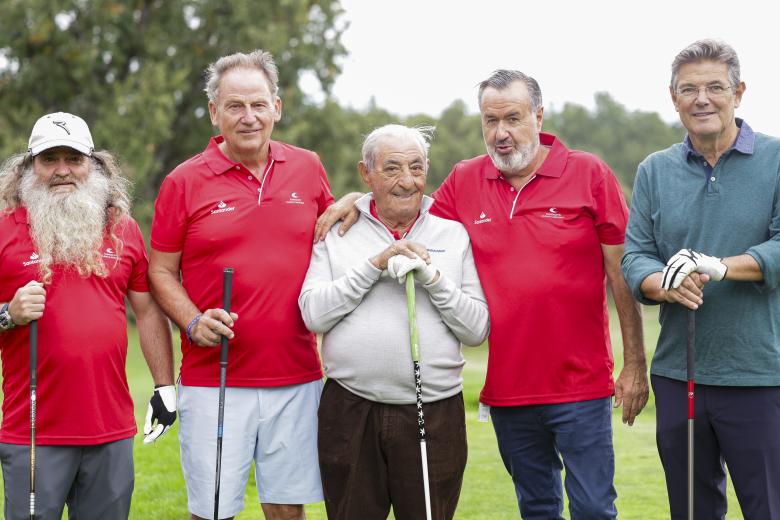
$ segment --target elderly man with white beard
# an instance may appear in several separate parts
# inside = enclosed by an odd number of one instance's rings
[[[71,518],[87,519],[128,518],[134,482],[133,437],[137,431],[125,370],[127,339],[125,296],[129,300],[137,321],[141,346],[156,386],[147,414],[145,442],[152,442],[170,428],[176,416],[171,337],[168,322],[149,293],[147,278],[147,253],[139,227],[129,214],[128,180],[124,179],[114,158],[107,151],[93,151],[92,135],[83,119],[67,113],[53,113],[39,119],[32,130],[28,152],[10,157],[0,172],[0,199],[5,208],[0,216],[0,302],[5,302],[0,310],[0,351],[3,370],[3,416],[0,431],[0,457],[5,485],[5,513],[7,519],[28,518],[30,418],[29,411],[29,323],[37,319],[39,335],[36,436],[35,515],[37,519],[60,519],[66,502]]]

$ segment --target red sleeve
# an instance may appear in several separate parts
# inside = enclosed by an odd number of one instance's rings
[[[133,265],[130,277],[129,285],[129,289],[136,292],[149,292],[149,287],[147,274],[149,262],[145,244],[140,228],[135,220],[130,219],[127,226],[126,238],[127,242],[132,244],[132,248],[127,248],[128,251],[132,251],[134,258],[132,259]]]
[[[318,198],[318,211],[317,215],[319,216],[334,202],[334,198],[332,194],[326,172],[320,161],[319,166],[320,194]]]
[[[432,197],[436,200],[431,209],[430,213],[438,217],[457,221],[461,221],[456,208],[457,195],[456,197],[455,180],[458,166],[456,165],[442,183],[438,189],[433,192]]]
[[[625,239],[625,233],[628,216],[628,210],[621,186],[616,178],[609,168],[603,165],[601,179],[594,187],[593,192],[595,223],[600,242],[607,245],[615,245],[622,244]]]
[[[155,203],[155,208],[151,231],[151,246],[156,250],[164,252],[177,252],[182,251],[187,231],[187,215],[184,188],[182,181],[169,176],[164,179]]]

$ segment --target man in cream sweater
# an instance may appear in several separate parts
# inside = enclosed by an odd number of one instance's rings
[[[475,268],[468,236],[461,224],[428,214],[433,200],[424,195],[430,129],[388,125],[375,130],[365,139],[359,172],[371,191],[357,202],[361,217],[348,235],[340,237],[335,229],[315,247],[299,301],[304,321],[310,330],[323,333],[322,352],[327,379],[319,410],[319,454],[328,518],[386,518],[391,505],[397,518],[417,518],[426,516],[418,437],[413,366],[410,352],[405,290],[400,283],[411,270],[419,288],[416,297],[429,470],[433,518],[452,518],[458,501],[467,454],[461,371],[464,363],[459,345],[480,345],[490,331],[487,307]]]

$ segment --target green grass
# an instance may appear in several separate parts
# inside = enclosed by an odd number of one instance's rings
[[[469,452],[469,457],[456,519],[513,519],[519,517],[513,487],[498,454],[492,424],[477,422],[478,395],[484,380],[487,355],[487,348],[464,349],[467,361],[464,373]],[[655,445],[655,406],[652,394],[648,405],[631,428],[620,421],[620,409],[613,414],[614,438],[616,457],[616,486],[618,493],[617,507],[621,519],[661,519],[669,517],[663,474]],[[136,482],[131,513],[131,519],[178,520],[188,518],[185,487],[179,463],[177,432],[175,428],[153,446],[143,446],[141,436],[136,436],[135,455]],[[131,329],[127,371],[130,387],[136,407],[136,418],[141,429],[152,384],[139,349],[135,332]],[[264,518],[258,503],[252,475],[245,495],[245,511],[237,517],[244,520]],[[654,345],[658,334],[656,309],[645,309],[646,345],[650,351]],[[622,345],[616,318],[612,317],[612,335],[617,367],[622,365]],[[729,482],[730,519],[742,519],[732,486]],[[322,503],[306,507],[308,519],[326,519]]]

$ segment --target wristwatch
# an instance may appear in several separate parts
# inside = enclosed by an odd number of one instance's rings
[[[0,330],[6,331],[13,328],[17,325],[13,320],[9,312],[9,304],[5,302],[0,310]]]

